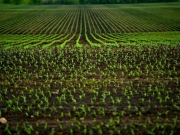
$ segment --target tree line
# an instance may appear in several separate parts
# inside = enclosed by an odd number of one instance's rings
[[[174,2],[178,0],[79,0],[79,3],[82,4],[115,4],[130,3],[147,3],[152,2],[150,3],[155,2]]]
[[[3,3],[8,4],[13,4],[11,3],[18,4],[26,3],[33,4],[115,4],[130,3],[147,3],[162,2],[176,2],[179,0],[3,0]]]

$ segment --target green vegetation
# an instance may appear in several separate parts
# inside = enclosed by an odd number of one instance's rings
[[[154,4],[146,5],[148,4],[130,5],[101,5],[89,6],[91,5],[81,6],[82,5],[74,6],[75,5],[67,6],[66,5],[60,6],[55,5],[53,6],[42,6],[38,5],[34,6],[25,5],[21,6],[17,6],[11,5],[1,6],[0,15],[1,20],[0,21],[0,47],[4,49],[14,46],[14,47],[18,47],[29,48],[36,46],[40,46],[43,48],[47,48],[56,46],[58,47],[62,47],[66,45],[75,45],[79,46],[83,45],[96,46],[107,46],[112,45],[119,46],[127,43],[136,45],[138,41],[139,42],[147,44],[160,44],[163,42],[170,45],[173,44],[178,44],[179,40],[180,20],[179,12],[180,12],[179,4],[175,3],[167,4]]]
[[[7,124],[0,124],[0,134],[5,135],[14,135],[30,134],[42,135],[47,134],[54,135],[79,134],[98,135],[123,135],[146,134],[173,135],[178,135],[180,130],[180,40],[180,19],[179,15],[180,7],[178,3],[172,3],[168,4],[161,4],[114,5],[73,5],[69,6],[65,5],[48,5],[44,6],[36,5],[1,5],[0,10],[0,113],[0,117],[7,118]]]
[[[134,3],[149,3],[166,2],[178,2],[178,0],[2,0],[2,3],[7,4],[12,4],[10,3],[19,4],[28,4],[26,3],[33,4],[69,4],[67,5],[74,4],[117,4]]]

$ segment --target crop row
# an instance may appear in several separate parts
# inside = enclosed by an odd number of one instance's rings
[[[121,42],[121,38],[118,36],[112,36],[113,33],[119,35],[131,33],[154,32],[175,31],[179,31],[180,18],[177,15],[179,8],[175,7],[163,7],[159,8],[153,7],[141,8],[143,7],[117,8],[106,8],[103,6],[99,9],[94,8],[90,6],[75,6],[71,9],[59,9],[56,5],[54,10],[46,10],[43,8],[37,9],[32,7],[32,10],[19,10],[15,9],[9,10],[1,10],[0,29],[0,33],[4,35],[10,34],[17,35],[41,35],[40,38],[45,38],[39,42],[33,40],[25,44],[30,46],[27,46],[24,48],[29,48],[33,43],[33,46],[45,46],[42,48],[46,48],[52,46],[59,46],[64,47],[66,44],[71,45],[81,46],[87,44],[92,46],[109,45],[119,46]],[[56,39],[52,38],[46,35],[55,35]]]
[[[79,26],[83,23],[79,21],[76,25],[68,25],[81,18],[81,13],[83,21],[88,16],[89,20],[86,24],[90,23],[90,28],[86,30],[84,25],[82,26],[84,30],[80,32],[80,27],[77,31],[78,34],[85,33],[89,33],[91,28],[92,34],[99,33],[120,33],[139,32],[162,31],[173,31],[179,30],[179,17],[177,17],[177,13],[176,8],[159,8],[161,9],[153,8],[139,8],[117,9],[94,9],[88,8],[86,9],[81,7],[79,8],[72,10],[71,9],[67,10],[33,10],[23,11],[25,10],[19,11],[13,10],[8,13],[1,11],[1,17],[7,16],[7,14],[12,16],[7,19],[2,19],[0,27],[0,33],[3,34],[65,34],[70,33],[71,27],[75,28],[77,24]]]

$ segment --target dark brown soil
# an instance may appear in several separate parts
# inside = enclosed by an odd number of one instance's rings
[[[1,63],[0,78],[1,96],[0,107],[1,117],[7,118],[8,124],[0,124],[0,134],[22,134],[49,134],[53,133],[58,135],[67,134],[121,134],[150,134],[151,131],[156,134],[174,134],[178,135],[180,130],[180,111],[179,107],[180,87],[179,81],[180,71],[180,57],[179,53],[180,47],[169,47],[165,46],[151,47],[142,47],[140,51],[137,47],[131,47],[111,48],[110,52],[107,48],[91,48],[87,46],[81,49],[68,47],[61,50],[57,49],[51,50],[43,50],[39,51],[39,49],[22,51],[17,50],[11,51],[0,51],[2,58]],[[129,74],[132,70],[133,74],[140,70],[142,72],[133,76]],[[121,70],[118,64],[122,64]],[[106,96],[105,100],[103,102],[103,96]],[[122,99],[119,103],[117,99]],[[27,102],[24,102],[24,96]],[[58,101],[61,96],[61,102]],[[20,107],[19,111],[16,107]],[[12,103],[9,103],[11,99]]]

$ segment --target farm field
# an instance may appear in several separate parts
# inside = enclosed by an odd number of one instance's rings
[[[86,135],[115,135],[119,134],[128,135],[144,134],[173,135],[180,135],[180,15],[180,3],[161,3],[159,4],[87,5],[22,5],[0,5],[0,114],[0,118],[7,118],[7,124],[0,124],[0,134],[5,135],[29,135],[33,134],[40,135],[64,135],[69,134]]]

